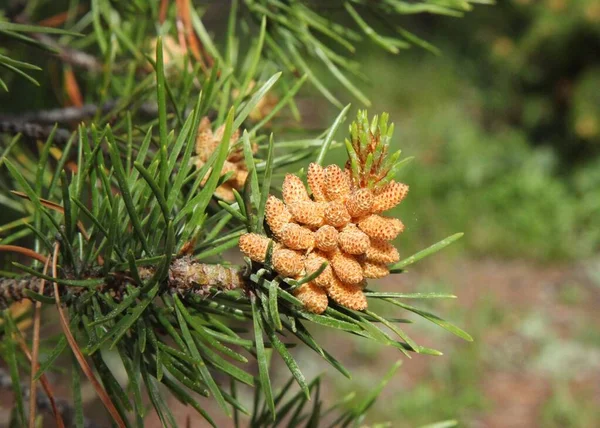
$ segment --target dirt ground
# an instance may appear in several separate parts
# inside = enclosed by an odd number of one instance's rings
[[[593,280],[591,272],[594,263],[573,265],[539,266],[520,261],[483,260],[464,260],[449,264],[420,267],[406,274],[406,288],[412,289],[415,284],[443,284],[459,298],[455,301],[443,304],[435,313],[461,326],[475,338],[473,343],[452,340],[451,350],[441,346],[445,354],[441,359],[450,361],[454,358],[472,357],[473,375],[465,384],[476,390],[485,398],[486,404],[483,410],[470,411],[465,409],[457,414],[461,425],[479,427],[533,427],[546,425],[540,413],[544,404],[554,395],[556,383],[564,382],[569,385],[570,398],[577,400],[583,396],[592,403],[600,404],[600,310],[600,285]],[[439,360],[420,356],[406,362],[401,375],[406,385],[398,395],[399,399],[421,382],[431,382],[432,363],[437,365]],[[419,343],[428,341],[428,334],[419,332],[412,337]],[[382,288],[393,289],[398,287],[389,280]],[[463,371],[469,371],[469,362],[460,366]],[[391,384],[385,392],[394,395],[394,388]],[[461,308],[448,311],[450,305],[457,305]],[[469,352],[468,347],[477,347],[476,353]],[[596,422],[600,424],[600,413],[596,413]],[[460,377],[455,387],[462,387]]]

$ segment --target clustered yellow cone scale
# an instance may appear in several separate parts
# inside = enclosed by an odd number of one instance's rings
[[[244,183],[248,175],[248,171],[244,161],[243,150],[241,146],[230,151],[221,171],[221,176],[230,174],[229,178],[215,190],[215,195],[220,198],[228,202],[233,202],[235,199],[233,189],[239,190],[243,188]],[[208,160],[219,145],[223,137],[224,129],[224,125],[222,125],[213,133],[211,127],[211,123],[208,117],[203,117],[199,126],[196,142],[196,155],[194,159],[195,164],[198,169],[202,167]],[[238,129],[232,134],[229,143],[232,147],[239,139],[240,133]],[[208,180],[210,174],[206,173],[202,185]],[[258,148],[255,144],[252,147],[254,154]]]
[[[312,281],[294,289],[295,296],[303,302],[307,310],[321,314],[328,306],[328,297],[339,304],[354,310],[364,310],[367,306],[367,299],[363,292],[369,278],[381,278],[389,274],[387,264],[396,262],[400,259],[397,249],[389,242],[405,229],[400,220],[381,214],[400,203],[408,193],[408,186],[389,178],[394,166],[382,158],[387,155],[387,144],[392,128],[388,131],[386,115],[379,123],[376,117],[372,125],[365,121],[366,113],[360,112],[358,128],[356,122],[351,127],[352,141],[346,141],[352,158],[343,170],[338,165],[330,165],[324,168],[315,163],[310,164],[307,173],[308,189],[299,177],[287,173],[283,183],[281,200],[272,195],[267,199],[265,215],[274,243],[271,261],[272,268],[281,276],[298,279],[315,272],[327,261],[327,267]],[[267,236],[250,233],[242,236],[239,244],[241,251],[254,261],[264,263],[270,240]]]

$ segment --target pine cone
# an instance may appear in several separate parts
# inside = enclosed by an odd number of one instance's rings
[[[295,290],[296,297],[301,300],[309,311],[320,313],[327,308],[327,296],[340,305],[356,310],[364,310],[368,305],[363,291],[367,278],[381,278],[390,274],[387,264],[398,262],[399,258],[398,250],[389,242],[405,229],[400,219],[380,215],[399,204],[407,194],[409,186],[393,181],[394,163],[386,158],[388,143],[393,126],[387,127],[387,116],[374,120],[375,127],[366,121],[366,113],[360,112],[358,121],[351,126],[352,141],[347,143],[350,159],[344,170],[333,164],[323,168],[314,162],[309,165],[307,175],[308,189],[298,176],[286,174],[282,188],[283,201],[271,195],[267,201],[265,218],[276,244],[272,257],[272,268],[282,276],[298,278],[315,273],[326,261],[327,266],[319,276]],[[264,263],[269,238],[253,234],[246,234],[240,238],[240,249],[253,260]],[[391,160],[396,161],[398,156],[393,155]]]
[[[327,261],[327,267],[315,280],[298,288],[294,293],[310,311],[320,313],[326,309],[326,294],[339,304],[360,311],[368,306],[362,290],[365,285],[365,278],[380,278],[390,274],[386,264],[399,261],[399,253],[388,241],[393,239],[404,229],[400,220],[375,214],[392,208],[402,200],[406,194],[408,187],[404,184],[392,182],[375,195],[371,189],[353,186],[348,174],[333,164],[324,169],[314,163],[309,166],[307,180],[309,184],[312,198],[300,178],[291,174],[286,175],[283,185],[283,201],[271,195],[266,204],[266,221],[279,248],[273,249],[272,268],[281,275],[287,277],[301,277],[315,272]],[[264,262],[269,238],[254,234],[246,234],[240,238],[240,249],[254,261]]]

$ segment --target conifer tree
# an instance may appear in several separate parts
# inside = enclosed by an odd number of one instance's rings
[[[372,279],[403,273],[408,266],[452,243],[462,235],[453,235],[413,255],[402,259],[395,243],[405,227],[389,210],[411,195],[396,174],[411,159],[402,157],[387,113],[370,116],[360,109],[352,122],[341,100],[349,98],[366,107],[372,103],[354,82],[363,77],[360,63],[351,57],[359,47],[378,47],[395,54],[411,46],[435,49],[402,26],[412,14],[429,13],[455,16],[471,9],[472,0],[354,1],[247,0],[230,2],[73,0],[64,2],[40,1],[10,3],[0,18],[0,86],[5,90],[45,95],[35,85],[50,86],[49,69],[64,79],[55,89],[59,100],[70,107],[21,113],[6,108],[0,122],[2,152],[0,175],[0,254],[5,255],[0,280],[0,357],[7,369],[0,383],[14,394],[13,426],[33,426],[41,418],[53,419],[58,426],[98,426],[83,411],[81,392],[83,382],[90,382],[114,426],[143,426],[147,413],[156,412],[164,426],[177,425],[167,400],[175,399],[195,409],[199,417],[214,425],[201,397],[210,397],[237,427],[244,420],[253,428],[285,423],[289,426],[358,426],[399,363],[350,408],[345,397],[338,403],[323,403],[319,395],[321,379],[307,379],[293,349],[294,344],[312,350],[347,378],[352,375],[310,331],[310,325],[388,346],[403,354],[441,355],[439,351],[419,345],[400,327],[402,313],[413,313],[468,341],[467,332],[411,303],[414,299],[455,297],[441,293],[381,292]],[[315,135],[296,137],[289,130],[303,125],[295,96],[308,84],[340,111],[330,127]],[[72,400],[56,396],[47,375],[64,355],[71,357]],[[289,383],[277,387],[270,382],[269,360],[279,355],[289,370]],[[56,337],[40,337],[40,324],[55,320],[61,331]],[[236,394],[242,383],[256,389],[250,408]],[[346,163],[327,164],[326,155],[333,151],[346,151]],[[115,355],[126,374],[125,384],[105,355]],[[391,319],[369,306],[375,301],[391,306]],[[300,388],[296,394],[285,394],[294,382]]]

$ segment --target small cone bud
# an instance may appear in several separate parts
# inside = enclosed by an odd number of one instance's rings
[[[407,195],[409,187],[405,184],[392,181],[384,188],[382,192],[378,194],[375,198],[372,209],[372,213],[379,213],[393,208],[399,204]]]
[[[323,202],[327,201],[324,191],[325,184],[324,171],[320,165],[315,163],[311,163],[308,168],[307,175],[307,181],[312,193],[314,200],[318,202]]]
[[[202,162],[206,162],[215,148],[214,137],[213,133],[211,129],[211,123],[207,116],[204,116],[201,121],[198,130],[198,134],[196,140],[196,153]]]
[[[200,122],[198,130],[200,134],[201,133],[207,131],[211,131],[211,135],[212,134],[211,127],[211,123],[210,119],[206,116],[203,116]]]
[[[299,286],[293,293],[304,305],[307,310],[314,313],[319,314],[323,313],[326,309],[328,305],[327,295],[324,289],[316,285],[312,282]]]
[[[324,225],[318,229],[315,233],[315,246],[319,249],[325,252],[330,252],[336,250],[338,246],[338,231],[332,226],[328,225]]]
[[[195,165],[197,169],[201,169],[205,164],[205,162],[206,161],[202,160],[201,156],[195,156],[190,159],[191,163]]]
[[[248,174],[244,161],[243,150],[236,148],[230,152],[221,169],[220,176],[229,175],[229,179],[215,190],[215,195],[229,202],[233,202],[235,199],[232,189],[238,190],[243,188]],[[194,161],[197,168],[201,168],[211,156],[220,144],[223,137],[224,130],[224,126],[219,127],[213,135],[210,121],[207,117],[203,117],[199,126],[196,142],[196,156]],[[232,135],[228,143],[230,146],[238,141],[240,133],[238,129]],[[204,185],[209,178],[211,171],[210,169],[202,179],[201,184]],[[253,153],[257,150],[253,147]]]
[[[232,133],[232,135],[230,139],[230,144],[234,144],[237,143],[240,137],[240,131],[241,130],[237,129]]]
[[[285,277],[295,277],[301,274],[304,268],[304,264],[303,257],[295,251],[283,248],[280,248],[273,251],[272,260],[273,268],[281,275]]]
[[[232,186],[227,183],[224,183],[224,184],[215,189],[214,195],[223,200],[228,202],[232,202],[235,200],[235,196],[232,189]]]
[[[366,258],[369,262],[376,263],[380,263],[386,264],[398,262],[400,258],[398,251],[393,245],[383,240],[371,239],[369,248],[367,249],[365,254]]]
[[[220,176],[223,176],[231,172],[237,173],[238,169],[238,167],[235,163],[231,162],[228,160],[226,160],[223,165]]]
[[[288,223],[281,229],[281,242],[289,248],[296,250],[311,249],[314,247],[315,239],[314,233],[309,229],[294,223]]]
[[[335,201],[333,202],[329,202],[325,210],[325,222],[330,225],[336,227],[340,228],[346,225],[350,222],[351,218],[345,206],[340,202]]]
[[[332,285],[327,290],[327,294],[337,303],[350,309],[359,311],[366,309],[368,305],[366,297],[364,294],[360,285],[344,283],[338,278],[334,277],[335,279]]]
[[[237,164],[240,168],[243,164],[244,158],[243,149],[240,147],[235,147],[230,153],[227,158],[230,161]]]
[[[373,278],[371,279],[381,278],[389,275],[389,270],[386,265],[382,264],[378,264],[369,262],[364,262],[362,266],[363,266],[363,274],[365,278]]]
[[[386,240],[386,241],[393,240],[400,233],[404,230],[404,226],[400,220],[394,218],[384,217],[374,214],[373,214],[360,220],[358,223],[359,228],[369,236],[372,238]]]
[[[214,137],[215,143],[215,147],[219,145],[221,142],[223,138],[225,127],[223,123],[215,132]],[[232,134],[230,138],[229,144],[235,144],[239,139],[240,133],[239,128],[232,133]]]
[[[243,169],[238,169],[236,175],[232,178],[233,186],[237,189],[242,189],[249,174],[247,170]]]
[[[204,131],[199,133],[196,140],[196,153],[203,164],[207,160],[214,149],[213,144],[213,137],[212,133],[209,128],[209,131]]]
[[[345,252],[350,254],[357,255],[365,253],[370,244],[370,240],[369,237],[355,226],[349,225],[339,234],[338,241],[340,248]]]
[[[283,199],[286,205],[289,205],[295,202],[302,201],[310,201],[310,199],[304,184],[297,176],[291,174],[287,174],[284,179],[282,190]]]
[[[223,137],[225,127],[224,124],[217,128],[214,134],[214,140],[218,143],[216,144],[220,143]]]
[[[325,170],[325,193],[330,201],[341,200],[343,201],[350,193],[350,185],[346,175],[344,173],[337,165],[333,164],[326,167]]]
[[[366,188],[362,188],[352,193],[346,201],[346,207],[349,213],[353,217],[361,217],[368,214],[372,213],[372,208],[374,201],[374,197],[370,189]]]
[[[248,233],[241,236],[239,240],[239,247],[242,252],[252,260],[257,262],[264,263],[267,251],[268,246],[270,241],[267,237],[257,234],[253,233]]]
[[[274,196],[272,195],[268,197],[265,208],[265,219],[271,230],[277,237],[280,237],[282,228],[287,224],[292,221],[292,217],[288,210],[283,202]]]
[[[333,270],[338,278],[344,283],[357,284],[363,280],[363,274],[361,265],[354,257],[341,251],[338,251],[330,256],[330,259]]]
[[[307,257],[304,264],[307,276],[315,272],[321,267],[323,263],[327,262],[328,264],[321,274],[312,281],[317,285],[321,287],[328,287],[332,280],[333,272],[330,264],[328,259],[323,255],[319,254],[315,252],[311,252]]]
[[[312,201],[299,201],[287,205],[288,209],[295,220],[299,223],[305,224],[311,227],[321,227],[324,223],[324,215],[326,204]]]

